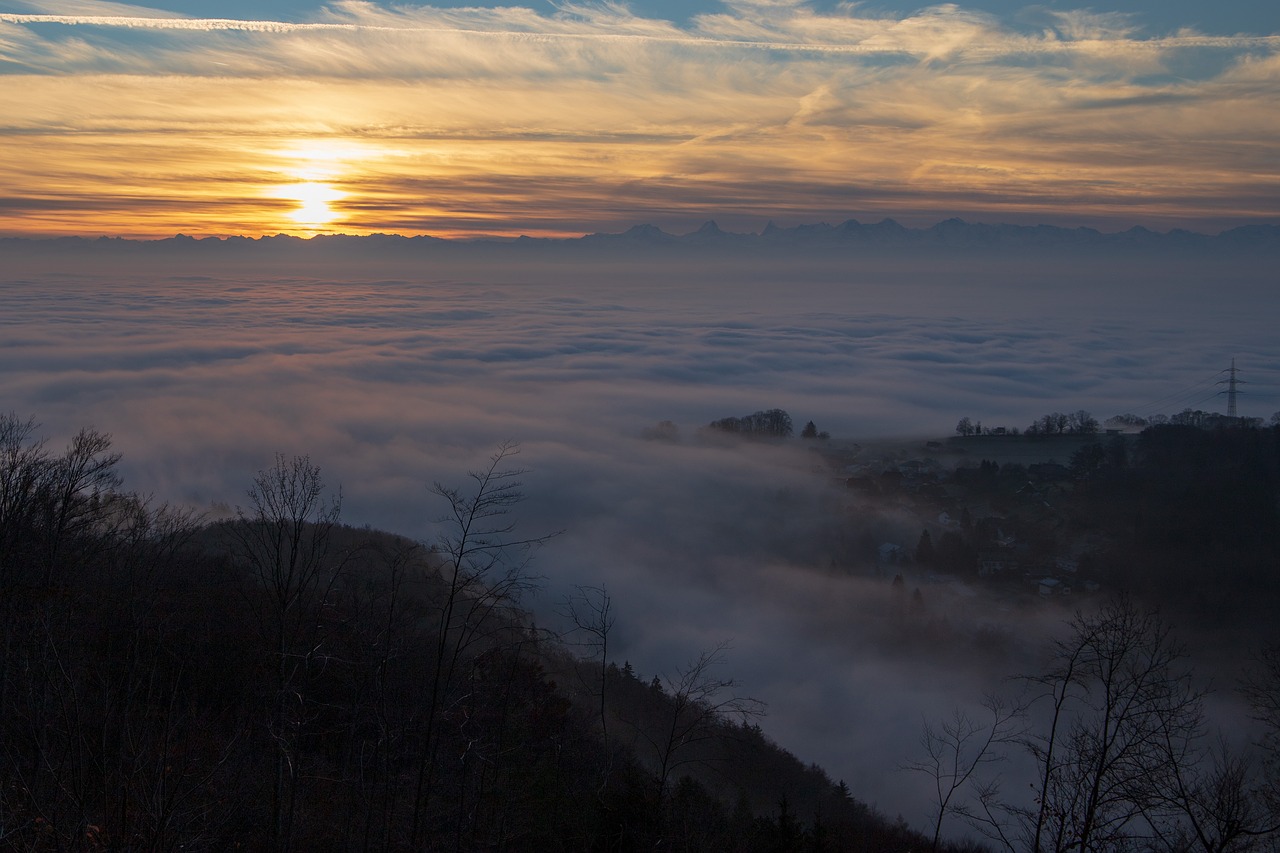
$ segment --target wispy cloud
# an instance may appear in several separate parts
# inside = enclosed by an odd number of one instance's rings
[[[729,4],[730,13],[697,16],[686,30],[666,21],[641,18],[615,3],[596,6],[561,4],[554,15],[546,15],[521,7],[442,9],[430,7],[385,7],[357,0],[344,0],[324,8],[312,22],[175,17],[161,13],[121,15],[0,13],[0,22],[17,25],[54,24],[83,27],[268,34],[342,34],[384,37],[389,33],[405,37],[420,45],[432,37],[484,37],[515,40],[529,48],[561,42],[595,41],[612,46],[629,42],[673,47],[734,48],[752,51],[832,53],[869,56],[899,54],[925,60],[1097,52],[1103,44],[1117,51],[1155,52],[1191,48],[1276,50],[1280,36],[1203,36],[1190,31],[1167,37],[1142,38],[1128,15],[1084,12],[1049,12],[1053,25],[1035,33],[1012,29],[990,15],[967,12],[954,5],[934,6],[905,19],[858,17],[852,14],[820,14],[798,3],[766,7],[755,4]],[[296,73],[308,73],[311,68],[293,68]],[[424,67],[430,67],[429,57],[422,57]]]
[[[121,211],[138,204],[113,190],[122,160],[79,142],[146,146],[153,185],[138,190],[163,198],[183,185],[193,205],[187,230],[259,232],[283,226],[268,195],[290,166],[282,150],[299,140],[363,144],[371,159],[346,162],[342,230],[466,231],[476,219],[498,221],[504,209],[486,187],[495,181],[541,188],[536,230],[569,231],[592,216],[601,228],[700,207],[745,217],[758,204],[814,219],[841,215],[951,213],[1020,219],[1034,214],[1096,224],[1117,216],[1202,227],[1274,216],[1278,177],[1269,141],[1280,135],[1279,36],[1229,38],[1188,33],[1143,38],[1126,16],[1077,12],[1045,14],[1035,29],[945,4],[902,18],[869,16],[848,5],[823,13],[803,3],[736,3],[682,25],[637,16],[622,5],[564,5],[548,15],[522,8],[449,9],[340,1],[305,22],[242,21],[133,14],[0,14],[0,71],[11,84],[0,89],[0,130],[13,154],[0,169],[0,193],[35,206],[53,189],[86,198],[118,198]],[[39,217],[55,230],[125,229],[121,217],[77,216],[50,203]],[[193,147],[211,152],[205,168],[194,172],[181,165]],[[840,203],[808,203],[816,187],[834,191]],[[412,192],[434,182],[452,194],[428,199]],[[208,181],[208,172],[239,176],[235,187]],[[0,230],[21,230],[31,224],[7,221]]]
[[[283,22],[212,18],[181,18],[150,16],[120,16],[0,13],[0,22],[15,24],[54,24],[111,28],[202,31],[206,32],[231,31],[276,33],[304,30],[323,30],[328,29],[355,30],[355,24],[300,24]]]

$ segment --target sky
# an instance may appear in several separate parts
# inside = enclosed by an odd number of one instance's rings
[[[955,215],[977,221],[1197,230],[1211,233],[1280,216],[1280,11],[1274,3],[1116,0],[1101,6],[1058,0],[1032,5],[1006,0],[934,5],[756,0],[434,5],[177,0],[163,7],[77,0],[0,0],[0,235],[108,235],[138,237],[386,232],[461,237],[489,234],[574,235],[651,223],[679,232],[712,218],[729,229],[888,217],[923,226]]]

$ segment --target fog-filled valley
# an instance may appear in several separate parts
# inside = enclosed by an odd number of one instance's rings
[[[738,252],[721,248],[592,250],[503,243],[418,256],[368,251],[324,255],[303,243],[271,257],[179,250],[163,253],[12,251],[0,279],[0,407],[56,454],[84,427],[110,435],[124,489],[189,512],[209,533],[252,513],[253,478],[278,460],[306,456],[340,504],[344,537],[368,528],[437,547],[450,536],[448,488],[466,490],[504,446],[503,470],[517,468],[521,500],[510,507],[516,539],[540,539],[529,555],[524,627],[569,632],[566,601],[605,590],[612,610],[607,659],[670,688],[707,652],[734,695],[762,702],[765,716],[749,717],[772,741],[846,785],[851,797],[931,837],[935,779],[906,767],[921,760],[921,731],[961,709],[979,720],[985,694],[1017,695],[1011,676],[1052,672],[1052,641],[1071,642],[1075,609],[1090,615],[1128,586],[1140,611],[1160,605],[1190,649],[1194,689],[1212,689],[1205,713],[1241,744],[1263,732],[1237,688],[1251,658],[1277,639],[1263,608],[1274,601],[1275,457],[1274,429],[1259,428],[1256,448],[1194,447],[1208,460],[1243,458],[1270,504],[1246,521],[1258,538],[1146,547],[1166,509],[1152,496],[1194,486],[1141,479],[1113,489],[1101,462],[1084,477],[1072,461],[1078,445],[1039,445],[1029,463],[1072,465],[1075,477],[1027,496],[1019,482],[955,478],[954,468],[977,470],[989,446],[950,440],[960,416],[1021,430],[1047,412],[1087,410],[1097,416],[1225,409],[1223,371],[1235,360],[1241,374],[1240,414],[1267,419],[1280,408],[1280,345],[1275,336],[1274,254],[1127,249],[1119,252]],[[1080,581],[1071,595],[1044,595],[1032,584],[955,574],[941,556],[943,536],[1034,541],[1060,512],[1080,528],[1052,534],[1072,547],[1034,559],[1070,558]],[[1184,554],[1249,568],[1196,595],[1165,594],[1157,563]],[[753,441],[705,429],[714,420],[773,408],[791,413],[794,437]],[[947,476],[925,499],[905,488],[895,466],[933,456]],[[1140,445],[1136,428],[1125,430],[1130,452],[1183,458],[1191,444]],[[940,520],[940,510],[965,502],[1003,521],[980,534],[982,517]],[[1015,755],[1004,769],[1013,788],[1035,770]],[[952,814],[943,835],[957,841],[979,832]],[[578,630],[564,641],[587,659],[597,652]],[[1222,462],[1224,496],[1246,477]],[[1200,581],[1183,569],[1169,572],[1184,593]],[[1110,519],[1132,524],[1126,552]],[[808,421],[830,437],[799,438]],[[940,556],[920,551],[926,529]],[[1085,576],[1127,581],[1085,587]]]

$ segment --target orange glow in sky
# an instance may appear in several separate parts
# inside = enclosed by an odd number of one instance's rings
[[[1280,218],[1280,36],[1135,36],[1121,18],[1080,13],[1037,31],[941,5],[904,17],[860,17],[856,5],[821,12],[801,4],[772,4],[766,14],[747,2],[684,24],[645,19],[608,5],[542,14],[514,8],[456,10],[340,3],[314,23],[236,22],[165,17],[105,18],[0,14],[6,65],[0,102],[0,235],[104,234],[139,237],[283,233],[575,234],[652,222],[675,230],[713,218],[730,227],[892,217],[925,225],[953,215],[976,220],[1211,230]]]

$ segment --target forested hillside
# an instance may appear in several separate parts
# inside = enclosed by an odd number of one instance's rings
[[[837,850],[919,850],[921,837],[850,798],[846,787],[770,742],[755,719],[760,708],[720,672],[715,648],[669,679],[645,679],[608,656],[609,600],[601,589],[566,603],[571,638],[536,629],[518,603],[534,582],[527,563],[540,538],[522,538],[513,522],[522,493],[510,446],[462,487],[434,487],[451,526],[436,542],[424,543],[342,525],[339,501],[307,457],[282,457],[247,481],[247,505],[214,524],[123,490],[109,436],[82,430],[61,453],[42,442],[36,423],[9,415],[0,422],[0,841],[11,850]]]
[[[973,517],[963,504],[939,503],[964,521],[927,547],[929,563],[961,576],[981,574],[983,559],[1015,559],[1036,578],[1055,573],[1054,557],[1073,557],[1072,580],[1097,582],[1104,590],[1129,592],[1207,627],[1248,623],[1265,634],[1280,596],[1274,573],[1280,564],[1280,427],[1163,425],[1149,427],[1136,435],[1096,436],[1064,451],[1060,464],[1001,464],[989,459],[955,469],[953,481],[971,504],[988,507],[990,517]],[[988,448],[1050,446],[1050,438],[1006,437]],[[1023,543],[1020,552],[1000,546],[1002,533]],[[1007,571],[993,575],[988,582],[1018,583]]]
[[[1280,828],[1275,758],[1280,719],[1280,657],[1267,619],[1277,550],[1277,430],[1150,429],[1130,445],[1082,452],[1050,504],[1017,466],[985,463],[955,472],[964,494],[1002,509],[1002,526],[1025,536],[1040,529],[1044,548],[1085,534],[1096,547],[1078,571],[1131,596],[1085,595],[1036,670],[1017,672],[980,712],[925,707],[918,751],[902,753],[900,769],[927,782],[920,812],[934,815],[927,837],[855,800],[844,782],[800,761],[769,738],[762,704],[743,692],[717,646],[662,677],[641,673],[613,654],[616,607],[605,587],[581,587],[558,607],[563,625],[539,627],[520,603],[556,567],[532,562],[548,536],[520,528],[521,474],[514,446],[503,446],[466,483],[431,487],[446,524],[430,543],[343,525],[339,495],[308,458],[282,456],[247,480],[244,505],[212,522],[126,491],[109,436],[83,429],[61,452],[45,444],[34,421],[0,417],[0,841],[11,850],[738,850],[743,851],[956,850],[946,836],[981,835],[992,850],[1266,850]],[[1233,611],[1256,656],[1248,679],[1216,686],[1237,698],[1223,701],[1151,604],[1162,601],[1183,623],[1218,625]],[[1021,590],[1016,579],[989,578],[981,589],[1057,609],[1057,601]],[[920,632],[928,608],[889,619],[900,630]],[[977,519],[951,538],[966,548],[990,526]],[[932,556],[917,548],[916,563],[944,571],[947,539]],[[938,628],[952,640],[957,663],[977,648]],[[882,581],[885,602],[902,589],[901,577]],[[1250,713],[1259,725],[1246,731],[1229,713]]]

